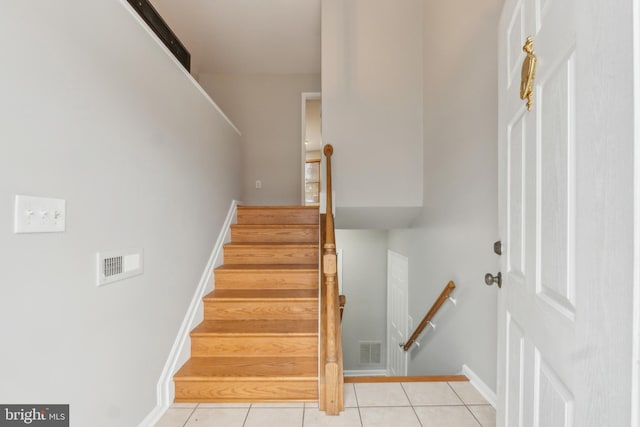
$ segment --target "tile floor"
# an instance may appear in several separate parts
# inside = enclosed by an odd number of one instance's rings
[[[165,414],[156,427],[194,427],[198,426],[215,427],[310,427],[314,426],[331,427],[349,427],[353,426],[370,427],[480,427],[495,427],[495,411],[469,382],[415,382],[413,383],[368,383],[346,384],[344,389],[345,411],[338,416],[327,416],[317,408],[317,403],[250,404],[174,404]]]

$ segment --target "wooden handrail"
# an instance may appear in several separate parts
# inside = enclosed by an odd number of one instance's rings
[[[333,152],[333,148],[331,144],[326,144],[323,151],[326,158],[326,201],[327,223],[326,229],[325,246],[329,244],[333,244],[334,251],[335,253],[335,229],[333,219],[332,180],[332,170],[331,161]]]
[[[344,384],[340,321],[341,317],[340,300],[338,293],[337,260],[335,241],[335,230],[333,217],[332,194],[331,163],[333,149],[332,145],[326,145],[323,150],[326,158],[326,213],[323,218],[322,237],[322,251],[321,266],[322,270],[321,293],[320,384],[319,407],[329,415],[337,415],[344,409],[343,394],[343,382]]]
[[[453,281],[449,281],[439,296],[421,322],[410,337],[408,341],[403,345],[403,350],[407,352],[416,341],[424,329],[435,315],[440,308],[449,297],[451,293],[455,287],[455,283]]]

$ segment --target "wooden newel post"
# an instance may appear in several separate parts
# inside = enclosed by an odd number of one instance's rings
[[[340,334],[338,329],[339,325],[339,302],[337,276],[337,261],[332,200],[331,159],[333,152],[333,147],[328,143],[323,150],[326,158],[326,232],[324,241],[322,258],[324,287],[326,291],[326,310],[323,314],[326,322],[326,339],[324,343],[326,352],[326,358],[324,362],[324,371],[325,375],[324,394],[321,398],[324,403],[323,407],[328,415],[337,415],[343,408],[342,383],[342,370],[339,358]]]
[[[337,352],[335,340],[336,336],[336,324],[333,314],[337,308],[335,302],[337,299],[336,284],[337,266],[333,217],[332,196],[331,161],[331,157],[333,153],[333,149],[332,145],[326,144],[323,151],[326,157],[326,189],[327,193],[326,198],[326,233],[323,256],[323,273],[326,285],[327,293],[327,310],[326,314],[327,322],[327,334],[328,338],[327,347],[327,362],[335,362],[337,359]]]

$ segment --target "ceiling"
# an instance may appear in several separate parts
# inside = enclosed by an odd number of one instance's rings
[[[320,74],[320,0],[150,0],[153,5],[191,54],[192,72],[197,75],[202,73],[221,74]]]

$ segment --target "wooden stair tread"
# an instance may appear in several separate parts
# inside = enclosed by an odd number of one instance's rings
[[[237,213],[237,224],[283,224],[287,225],[294,224],[319,224],[319,211],[318,207],[295,206],[238,206]]]
[[[312,210],[318,210],[318,206],[313,206],[291,205],[238,205],[238,209],[254,209],[259,210],[282,209],[291,209]]]
[[[295,270],[296,271],[310,271],[317,272],[320,267],[316,264],[225,264],[214,269],[217,271],[258,272],[270,272],[277,273]]]
[[[289,242],[232,242],[224,245],[226,247],[237,247],[248,248],[246,247],[265,248],[267,249],[272,248],[290,248],[288,247],[297,248],[301,247],[306,248],[319,248],[319,243],[311,243]]]
[[[192,357],[185,364],[174,376],[175,381],[185,380],[190,381],[225,381],[250,380],[289,381],[293,379],[298,380],[317,380],[318,362],[317,357],[302,357],[290,358],[268,357]]]
[[[273,402],[318,402],[318,389],[317,380],[299,381],[287,381],[271,382],[267,380],[262,382],[251,381],[233,382],[210,382],[204,381],[176,382],[175,386],[176,392],[175,403],[236,403]]]
[[[224,264],[304,264],[317,263],[319,260],[319,245],[316,243],[293,243],[276,242],[267,244],[245,243],[231,243],[224,245]]]
[[[318,244],[319,236],[319,226],[316,224],[294,224],[290,225],[284,224],[280,225],[268,224],[237,224],[231,226],[231,241],[236,243],[243,242],[255,242],[259,243],[278,242],[301,243],[313,243]]]
[[[313,289],[317,291],[319,287],[319,267],[318,263],[280,264],[225,264],[219,267],[214,270],[216,289]]]
[[[288,209],[297,210],[318,210],[320,209],[316,206],[289,205],[240,205],[236,207],[240,210],[290,210]]]
[[[262,229],[271,230],[278,230],[282,229],[289,230],[295,230],[318,229],[320,225],[316,224],[232,224],[230,228],[240,228],[250,230],[264,230]]]
[[[265,290],[259,289],[216,289],[205,296],[203,300],[230,301],[241,301],[245,302],[252,301],[263,301],[263,302],[275,300],[308,301],[318,299],[318,291],[313,289],[269,289]]]
[[[294,336],[306,336],[318,334],[318,320],[298,320],[294,321],[288,320],[217,320],[215,321],[205,321],[198,325],[191,333],[192,336],[205,335],[231,335],[254,336],[279,336],[283,335]]]

